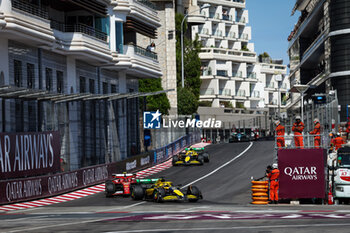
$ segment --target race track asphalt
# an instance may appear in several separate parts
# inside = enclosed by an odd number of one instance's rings
[[[282,232],[340,232],[349,232],[350,208],[346,206],[312,206],[308,205],[300,206],[281,205],[255,206],[251,205],[250,181],[252,176],[256,178],[263,176],[266,168],[273,160],[273,142],[265,141],[249,143],[238,143],[211,145],[206,149],[210,155],[210,162],[200,166],[182,166],[172,167],[152,177],[162,177],[184,186],[191,183],[199,188],[202,192],[204,199],[196,203],[155,203],[147,201],[134,201],[129,198],[118,197],[106,198],[103,192],[83,198],[68,202],[42,207],[0,214],[0,232],[140,232],[255,232],[259,233]]]

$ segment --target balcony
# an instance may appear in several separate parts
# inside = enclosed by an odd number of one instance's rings
[[[143,48],[131,43],[127,45],[124,45],[122,50],[118,53],[112,53],[113,61],[117,63],[112,67],[107,67],[115,70],[126,70],[128,75],[129,74],[139,78],[159,78],[162,74],[158,60],[157,54],[144,48]]]
[[[115,6],[113,10],[124,15],[126,11],[128,13],[128,17],[130,16],[135,20],[144,24],[150,27],[159,27],[161,26],[160,19],[157,12],[156,7],[153,3],[147,0],[111,0],[111,5]]]
[[[274,74],[278,73],[282,74],[286,74],[287,72],[287,66],[283,65],[275,64],[263,64],[261,67],[261,72],[263,73]]]
[[[248,79],[252,79],[257,80],[257,76],[256,72],[252,72],[248,73],[247,77]]]
[[[246,22],[246,18],[244,17],[236,17],[236,22],[245,24]]]
[[[220,20],[220,14],[219,13],[211,12],[209,14],[209,18],[216,20]]]
[[[258,91],[253,91],[252,90],[251,95],[250,97],[255,98],[260,98],[260,92]]]
[[[221,60],[228,60],[240,62],[246,62],[255,63],[256,61],[256,54],[255,52],[236,50],[234,50],[222,48],[202,48],[200,53],[199,55],[201,60],[212,60],[216,59]]]
[[[209,88],[205,89],[200,89],[200,95],[203,96],[211,96],[215,95],[215,93],[214,88]]]
[[[208,3],[214,5],[221,5],[233,8],[238,8],[242,9],[245,8],[245,0],[198,0],[198,2],[204,3]]]
[[[232,76],[235,80],[236,79],[243,81],[243,75],[242,71],[232,71]]]
[[[218,37],[222,37],[223,35],[223,34],[222,30],[217,30],[211,35]]]
[[[228,72],[225,70],[217,70],[216,74],[217,72],[217,76],[228,77]]]
[[[246,91],[244,90],[236,90],[236,96],[239,97],[246,97]]]
[[[275,83],[271,82],[272,83],[267,83],[266,86],[266,88],[273,89],[275,88]]]
[[[156,6],[154,4],[147,0],[137,0],[135,1],[141,4],[154,10],[156,10]]]
[[[212,70],[208,68],[206,68],[201,71],[201,76],[212,76]]]
[[[249,40],[249,35],[245,33],[242,33],[239,38],[239,39],[244,40]]]
[[[229,39],[238,39],[236,37],[236,33],[234,32],[228,32],[227,34],[226,32],[226,37]]]
[[[231,96],[229,97],[233,96],[231,94],[231,89],[220,89],[219,91],[219,95],[224,96]]]
[[[16,0],[12,0],[11,2],[12,4],[12,8],[34,15],[44,19],[48,19],[48,13],[47,9],[40,7],[34,4],[32,4],[26,1]]]
[[[51,21],[51,28],[62,32],[66,32],[71,33],[71,32],[76,33],[81,33],[95,38],[101,40],[105,42],[108,42],[108,35],[105,33],[99,30],[94,28],[80,23],[69,25],[55,21]]]
[[[209,36],[209,29],[205,28],[201,28],[203,29],[198,33],[201,35],[205,35]]]
[[[11,1],[3,1],[3,6],[8,4],[10,6],[12,3],[12,8],[7,10],[1,14],[1,29],[17,40],[22,42],[27,43],[33,46],[47,46],[52,47],[55,40],[53,33],[50,27],[50,23],[47,9],[34,4],[28,3],[27,1],[17,0],[13,0]]]

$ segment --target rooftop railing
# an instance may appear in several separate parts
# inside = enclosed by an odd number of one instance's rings
[[[14,8],[25,12],[39,17],[41,18],[48,19],[48,11],[44,8],[41,7],[34,4],[32,4],[26,1],[20,0],[12,0],[12,8]]]

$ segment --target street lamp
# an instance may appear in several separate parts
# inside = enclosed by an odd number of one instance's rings
[[[188,15],[197,11],[197,10],[190,12],[185,15],[182,21],[181,26],[181,55],[182,71],[182,88],[184,88],[184,45],[183,40],[184,40],[183,36],[184,38],[183,31],[183,25],[185,20],[188,16]],[[205,3],[207,4],[203,4],[201,8],[200,6],[200,10],[207,8],[208,8],[212,5]]]
[[[294,85],[293,89],[296,89],[298,93],[299,92],[301,95],[301,121],[303,121],[303,113],[304,101],[303,97],[304,99],[304,94],[310,86],[308,85],[307,85],[298,84]],[[292,89],[291,92],[293,92]]]

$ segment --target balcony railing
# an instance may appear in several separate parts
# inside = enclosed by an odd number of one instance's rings
[[[46,19],[50,18],[48,16],[48,11],[45,9],[34,4],[32,4],[26,1],[18,0],[12,0],[12,7],[14,8],[25,12],[42,18]]]
[[[148,57],[154,60],[158,60],[158,56],[157,53],[155,53],[144,48],[140,47],[136,45],[131,45],[135,48],[134,49],[135,54],[143,56]]]
[[[201,51],[201,53],[212,53],[217,54],[230,55],[242,57],[248,57],[254,59],[256,58],[256,54],[254,52],[246,51],[232,50],[221,48],[202,48]]]
[[[246,18],[244,17],[237,17],[236,20],[236,22],[242,23],[246,23]]]
[[[237,71],[239,72],[232,71],[232,75],[233,77],[237,77],[242,78],[243,76],[242,71]]]
[[[251,93],[251,97],[256,98],[260,98],[260,92],[258,91],[254,91],[252,92]]]
[[[231,89],[220,89],[219,91],[219,95],[227,96],[231,96]]]
[[[248,34],[244,33],[240,35],[240,39],[246,40],[250,39],[249,38]]]
[[[200,95],[215,95],[214,88],[208,88],[206,89],[200,89]]]
[[[278,103],[279,102],[275,99],[269,101],[269,105],[277,105]]]
[[[222,34],[222,30],[217,30],[212,34],[215,36],[217,36],[222,37],[223,33]]]
[[[200,34],[209,35],[209,29],[205,28],[203,28],[200,32]]]
[[[274,83],[270,83],[265,86],[268,88],[275,88],[275,87]]]
[[[99,30],[89,26],[82,24],[74,24],[70,25],[62,23],[55,21],[51,21],[50,24],[51,24],[51,28],[54,29],[64,32],[76,32],[81,33],[94,37],[98,39],[106,42],[108,37],[109,36],[105,33]]]
[[[231,38],[236,38],[236,33],[234,32],[228,32],[226,35],[226,37]]]
[[[202,69],[201,75],[204,76],[211,76],[212,74],[212,70],[208,69],[204,69],[203,71]]]
[[[156,10],[156,6],[154,4],[147,0],[137,0],[135,1],[150,8]]]
[[[237,93],[236,96],[242,97],[246,97],[246,93],[245,90],[237,90],[236,93]]]
[[[251,79],[256,79],[257,77],[256,73],[255,72],[251,72],[250,74],[249,72],[247,77]]]
[[[228,72],[225,70],[217,70],[217,76],[228,77]]]

